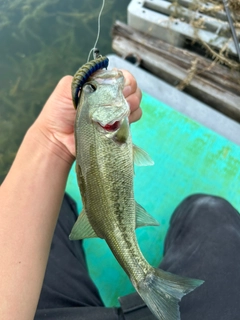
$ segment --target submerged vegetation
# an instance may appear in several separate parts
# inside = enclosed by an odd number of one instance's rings
[[[2,182],[13,160],[24,135],[39,113],[45,101],[61,77],[67,74],[74,74],[79,67],[86,62],[89,51],[94,44],[97,32],[97,17],[102,4],[101,0],[9,0],[0,5],[0,138],[0,183]],[[107,0],[105,6],[101,20],[101,34],[98,46],[102,54],[111,53],[111,27],[116,19],[126,20],[128,0]]]

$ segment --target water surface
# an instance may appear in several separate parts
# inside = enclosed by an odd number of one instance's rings
[[[86,62],[89,50],[93,47],[97,32],[97,17],[102,4],[102,0],[6,0],[0,2],[0,183],[2,182],[14,158],[18,148],[26,131],[40,112],[45,101],[61,77],[67,74],[74,74],[79,67]],[[101,20],[101,33],[98,46],[102,54],[111,53],[111,28],[116,19],[126,22],[128,0],[106,0],[105,6]]]

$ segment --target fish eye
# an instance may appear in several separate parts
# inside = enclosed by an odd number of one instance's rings
[[[89,83],[85,85],[83,89],[84,89],[84,91],[88,93],[92,93],[96,91],[97,87],[96,89],[96,86],[90,83]]]

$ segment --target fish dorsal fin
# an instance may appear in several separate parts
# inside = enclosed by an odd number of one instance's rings
[[[157,220],[156,220],[148,213],[146,211],[143,207],[136,202],[135,201],[136,215],[136,228],[144,226],[159,226],[159,224]]]
[[[138,166],[147,166],[154,165],[154,162],[150,157],[147,152],[140,148],[135,145],[133,145],[133,150],[134,164]]]
[[[69,239],[72,240],[79,240],[87,238],[91,238],[98,237],[92,227],[88,219],[85,209],[83,209],[78,218],[72,229],[71,234],[70,232]]]
[[[116,134],[114,138],[115,138],[116,141],[120,143],[125,143],[127,140],[129,136],[129,125],[128,118],[125,118],[122,123]]]

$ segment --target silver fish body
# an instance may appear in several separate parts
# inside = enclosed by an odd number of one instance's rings
[[[148,156],[141,149],[133,147],[128,121],[129,107],[122,93],[124,79],[121,71],[114,70],[110,71],[98,71],[83,87],[77,110],[75,128],[76,150],[76,170],[83,203],[83,210],[74,226],[69,239],[74,240],[92,237],[99,237],[105,239],[112,252],[129,277],[136,289],[148,306],[158,319],[165,320],[175,320],[180,319],[178,303],[182,296],[191,291],[203,282],[197,280],[179,277],[150,266],[143,256],[138,245],[135,234],[136,227],[147,225],[157,225],[156,221],[134,200],[133,187],[133,178],[134,174],[133,163],[135,159],[143,164],[150,163]]]

